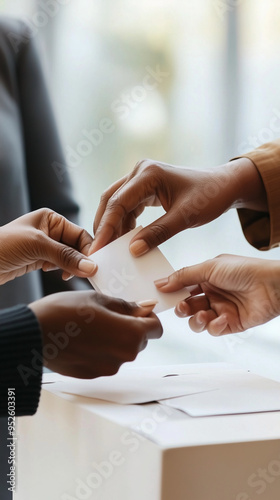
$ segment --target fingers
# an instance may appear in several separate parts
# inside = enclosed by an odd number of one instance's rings
[[[218,336],[224,333],[229,333],[228,324],[228,319],[227,314],[218,315],[217,312],[212,309],[206,296],[200,296],[182,301],[176,306],[175,311],[176,315],[181,318],[191,316],[189,320],[189,325],[192,330],[197,333],[207,330],[212,336]]]
[[[223,313],[218,314],[216,310],[212,309],[209,300],[205,295],[203,295],[196,297],[192,297],[180,302],[175,309],[175,313],[178,317],[183,318],[190,316],[189,325],[192,330],[197,333],[207,330],[212,336],[218,336],[223,334],[236,332],[242,330],[233,314]],[[236,325],[234,330],[233,325]]]
[[[183,268],[177,271],[168,277],[155,281],[156,287],[162,292],[170,293],[171,292],[177,291],[187,286],[196,285],[198,288],[200,284],[204,282],[209,281],[209,277],[213,266],[212,260],[208,260],[203,263],[188,267]]]
[[[227,315],[223,314],[219,316],[211,307],[208,298],[204,295],[202,295],[197,297],[193,297],[180,302],[175,309],[175,313],[178,317],[182,318],[190,316],[192,317],[189,320],[189,325],[192,330],[197,333],[207,330],[211,335],[220,335],[225,329],[227,325]]]
[[[69,279],[69,276],[74,275],[85,278],[93,276],[97,270],[97,266],[91,259],[87,258],[82,254],[76,250],[63,244],[53,240],[45,235],[43,235],[35,241],[34,246],[39,259],[46,261],[45,262],[42,269],[48,270],[57,267],[64,271],[63,275],[64,279]]]
[[[136,303],[134,302],[128,302],[122,299],[115,298],[105,295],[96,292],[95,297],[95,301],[106,308],[119,314],[137,317],[146,317],[151,314],[158,301],[155,299],[148,300]]]
[[[158,339],[162,336],[163,330],[162,326],[158,318],[155,314],[151,313],[148,316],[144,317],[120,317],[122,321],[124,318],[127,325],[127,329],[131,331],[131,335],[133,331],[134,338],[138,338],[138,345],[141,346],[141,350],[143,349],[143,345],[146,344],[146,340]]]
[[[209,301],[207,297],[205,295],[201,295],[201,296],[189,298],[184,301],[179,302],[175,308],[175,313],[178,317],[182,318],[186,317],[191,316],[202,310],[208,310],[210,307]]]
[[[130,242],[130,251],[133,256],[136,257],[143,255],[152,249],[155,248],[179,232],[184,229],[184,223],[174,206],[174,208],[151,224],[140,231]]]
[[[162,177],[160,168],[151,165],[149,161],[143,161],[136,165],[132,173],[122,179],[109,188],[102,197],[95,222],[94,226],[95,232],[95,237],[90,252],[93,253],[101,248],[117,237],[123,234],[127,228],[130,215],[132,213],[136,221],[137,216],[144,211],[145,206],[158,205],[160,204],[157,198],[158,185],[162,184]]]
[[[44,259],[43,270],[48,271],[58,267],[64,270],[63,277],[64,280],[70,279],[74,275],[82,277],[89,277],[94,275],[97,270],[97,266],[89,259],[86,256],[93,240],[87,231],[69,221],[59,214],[48,209],[42,209],[28,215],[29,217],[36,218],[37,222],[36,226],[40,232],[36,234],[34,246],[37,250],[37,255],[39,259]]]
[[[85,255],[88,255],[89,249],[92,243],[93,239],[88,232],[55,212],[47,210],[46,216],[43,218],[40,229],[41,229],[52,239],[58,242],[64,243],[66,245],[74,248]]]
[[[122,363],[134,360],[139,352],[145,348],[149,339],[158,339],[162,334],[162,326],[157,317],[151,313],[146,317],[135,317],[136,310],[140,309],[139,305],[108,297],[93,291],[89,292],[67,292],[51,295],[29,305],[37,317],[42,329],[44,345],[48,342],[49,332],[61,332],[65,326],[65,321],[72,321],[76,326],[77,335],[72,335],[65,349],[61,350],[58,357],[53,360],[47,360],[49,368],[64,374],[84,378],[90,378],[100,376],[111,375],[116,372]]]
[[[151,315],[145,318],[139,318],[139,321],[141,321],[146,329],[146,339],[150,340],[153,339],[160,339],[163,333],[163,328],[157,316],[153,314],[151,314]]]
[[[228,327],[228,321],[226,313],[221,315],[222,316],[217,316],[213,309],[208,311],[201,311],[194,316],[190,318],[189,323],[190,328],[195,332],[199,333],[205,330],[210,334],[214,336],[219,336],[228,333],[232,333]]]
[[[135,180],[133,179],[128,183],[124,184],[120,190],[115,193],[108,199],[109,194],[104,195],[104,201],[102,200],[102,209],[99,208],[98,211],[104,211],[104,212],[99,222],[95,232],[94,240],[89,251],[92,253],[98,250],[117,237],[123,234],[122,225],[130,213],[136,211],[139,205],[142,205],[142,211],[143,209],[143,203],[145,196],[141,185],[137,186]],[[106,203],[106,209],[103,208]]]
[[[211,322],[217,318],[217,315],[213,310],[209,309],[207,310],[202,310],[198,312],[193,316],[189,319],[189,325],[192,330],[197,333],[199,333],[207,329],[207,327]]]
[[[100,200],[100,203],[95,216],[93,228],[94,229],[94,233],[96,233],[99,226],[101,220],[106,209],[107,204],[109,200],[113,195],[125,182],[128,176],[127,175],[125,176],[114,183],[104,192]]]
[[[157,339],[161,337],[163,332],[162,326],[156,315],[152,313],[157,301],[153,299],[137,303],[133,302],[127,302],[121,299],[118,299],[100,294],[95,292],[94,297],[94,301],[114,313],[116,313],[114,321],[122,323],[122,329],[124,329],[126,324],[127,331],[131,331],[131,335],[135,328],[138,332],[138,334],[141,338],[141,344],[149,339]]]
[[[135,311],[135,316],[138,317],[145,317],[151,314],[155,307],[158,302],[157,300],[151,299],[153,300],[149,300],[138,302],[137,304],[138,308]]]

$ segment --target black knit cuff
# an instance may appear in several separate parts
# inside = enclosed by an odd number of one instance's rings
[[[6,416],[8,411],[8,389],[14,389],[15,395],[15,408],[16,416],[32,415],[36,412],[39,402],[42,378],[42,342],[40,326],[35,315],[27,306],[21,305],[0,311],[0,416]]]

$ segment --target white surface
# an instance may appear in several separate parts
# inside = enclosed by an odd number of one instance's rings
[[[52,394],[51,389],[42,391],[39,409],[35,416],[18,419],[17,489],[14,500],[113,500],[169,500],[174,498],[178,500],[256,500],[259,496],[254,488],[248,484],[248,479],[253,476],[257,480],[259,470],[270,470],[280,459],[280,412],[193,418],[179,411],[155,403],[142,405],[122,405],[61,393]],[[266,484],[264,500],[279,500],[279,477],[275,477],[275,481]],[[244,491],[247,495],[240,496]]]
[[[111,377],[102,377],[91,380],[83,380],[51,374],[45,374],[43,382],[54,382],[45,385],[46,390],[51,389],[52,392],[62,392],[124,404],[137,404],[162,400],[161,403],[176,409],[182,410],[192,416],[201,416],[220,415],[274,411],[280,410],[280,383],[258,376],[238,367],[221,363],[207,363],[205,364],[195,364],[140,368],[124,368],[117,374]]]
[[[143,368],[139,369],[131,367],[126,367],[119,371],[116,375],[108,377],[100,377],[96,379],[89,380],[79,379],[53,374],[44,374],[44,381],[46,390],[51,387],[52,392],[64,392],[77,395],[114,402],[121,404],[138,404],[156,401],[173,397],[196,393],[215,389],[219,387],[219,383],[216,379],[219,377],[223,380],[224,374],[228,372],[228,379],[233,378],[241,370],[236,367],[233,368],[224,363],[211,363],[207,364],[202,364],[180,365]],[[214,374],[214,379],[212,384],[212,374]],[[245,371],[241,369],[242,373],[246,375]],[[48,382],[53,382],[49,386]]]
[[[201,416],[219,415],[249,413],[271,411],[280,411],[280,383],[249,373],[231,371],[227,373],[210,375],[208,380],[208,384],[204,384],[207,389],[204,393],[191,394],[181,397],[174,398],[162,401],[162,403],[185,412],[194,417]],[[196,381],[199,385],[201,377]]]
[[[69,416],[81,409],[91,414],[100,416],[107,421],[135,431],[164,449],[207,445],[271,440],[279,439],[279,455],[280,453],[280,411],[242,414],[224,415],[200,417],[193,417],[181,411],[155,402],[141,405],[120,404],[66,393],[58,393],[50,383],[46,391],[45,386],[42,395],[44,401],[51,401],[56,404],[63,404],[68,408]],[[54,396],[49,398],[48,393]],[[52,412],[48,411],[50,417]]]
[[[134,259],[129,250],[129,244],[134,235],[143,228],[139,227],[119,238],[95,253],[91,256],[92,260],[98,265],[98,270],[94,277],[88,279],[95,289],[107,295],[121,298],[128,301],[140,301],[150,299],[157,299],[158,303],[153,312],[160,313],[173,307],[181,300],[189,296],[189,292],[185,289],[169,294],[164,294],[158,291],[154,284],[155,280],[167,277],[174,272],[173,268],[158,248],[154,249],[147,254]]]

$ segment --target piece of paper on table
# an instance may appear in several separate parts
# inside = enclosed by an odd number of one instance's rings
[[[174,272],[174,269],[158,248],[152,250],[143,256],[136,258],[132,256],[129,250],[129,243],[133,236],[143,228],[139,227],[121,237],[94,253],[91,258],[98,266],[98,270],[94,277],[88,279],[96,290],[108,295],[130,301],[139,301],[151,299],[157,299],[158,303],[154,309],[154,313],[159,313],[174,307],[177,303],[190,295],[188,291],[185,289],[169,294],[165,294],[158,291],[154,284],[154,281],[168,276]]]
[[[208,380],[214,377],[216,387],[216,377],[223,377],[225,373],[229,372],[231,377],[240,372],[246,373],[244,369],[234,367],[225,363],[205,363],[201,364],[180,365],[134,368],[123,367],[116,375],[89,380],[77,379],[60,375],[56,375],[57,382],[50,384],[52,391],[69,393],[77,395],[105,400],[121,404],[137,404],[161,400],[162,399],[171,398],[188,394],[192,394],[213,389],[213,384]],[[44,374],[43,383],[48,384],[55,381],[54,374]]]
[[[199,373],[197,369],[184,366],[180,371],[177,367],[175,371],[167,368],[153,373],[146,369],[124,370],[111,377],[102,377],[91,380],[84,380],[58,376],[58,382],[51,384],[51,391],[62,392],[109,401],[121,404],[140,404],[155,401],[166,398],[181,396],[187,394],[193,394],[197,392],[207,390],[206,383],[197,383],[196,379],[191,377]],[[48,377],[44,376],[44,383],[48,384]]]
[[[234,414],[276,411],[280,411],[280,383],[248,372],[227,372],[209,376],[209,381],[208,390],[212,385],[212,390],[198,394],[187,395],[162,401],[160,403],[182,411],[194,417],[203,416]],[[197,379],[197,383],[203,383],[203,377]]]
[[[259,376],[251,373],[242,368],[225,363],[204,363],[200,364],[132,368],[124,367],[114,376],[87,380],[76,379],[56,374],[45,373],[43,377],[43,388],[55,392],[61,392],[99,399],[121,404],[135,404],[146,403],[155,401],[183,411],[193,417],[204,416],[273,411],[280,411],[280,383]]]

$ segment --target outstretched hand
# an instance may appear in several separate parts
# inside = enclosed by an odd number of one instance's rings
[[[126,233],[135,227],[137,218],[147,206],[162,206],[166,213],[139,232],[130,242],[130,251],[136,257],[146,253],[184,229],[198,227],[215,219],[230,208],[249,208],[267,211],[265,191],[260,176],[251,159],[241,158],[225,165],[206,171],[177,167],[149,160],[143,160],[136,165],[132,172],[115,183],[104,192],[97,211],[94,223],[94,242],[89,252],[93,253],[118,237]]]
[[[46,271],[61,268],[64,272],[64,278],[74,275],[85,278],[95,274],[97,267],[87,256],[93,240],[91,236],[84,230],[50,209],[44,208],[25,215],[0,228],[0,285],[31,271],[39,269]]]
[[[265,323],[276,317],[280,314],[280,261],[273,261],[229,255],[222,255],[200,264],[184,268],[176,272],[167,278],[154,283],[161,292],[173,292],[187,286],[192,296],[176,305],[175,313],[180,317],[190,317],[189,324],[193,331],[198,332],[206,330],[213,335],[221,335],[231,333],[242,332],[249,328]]]

